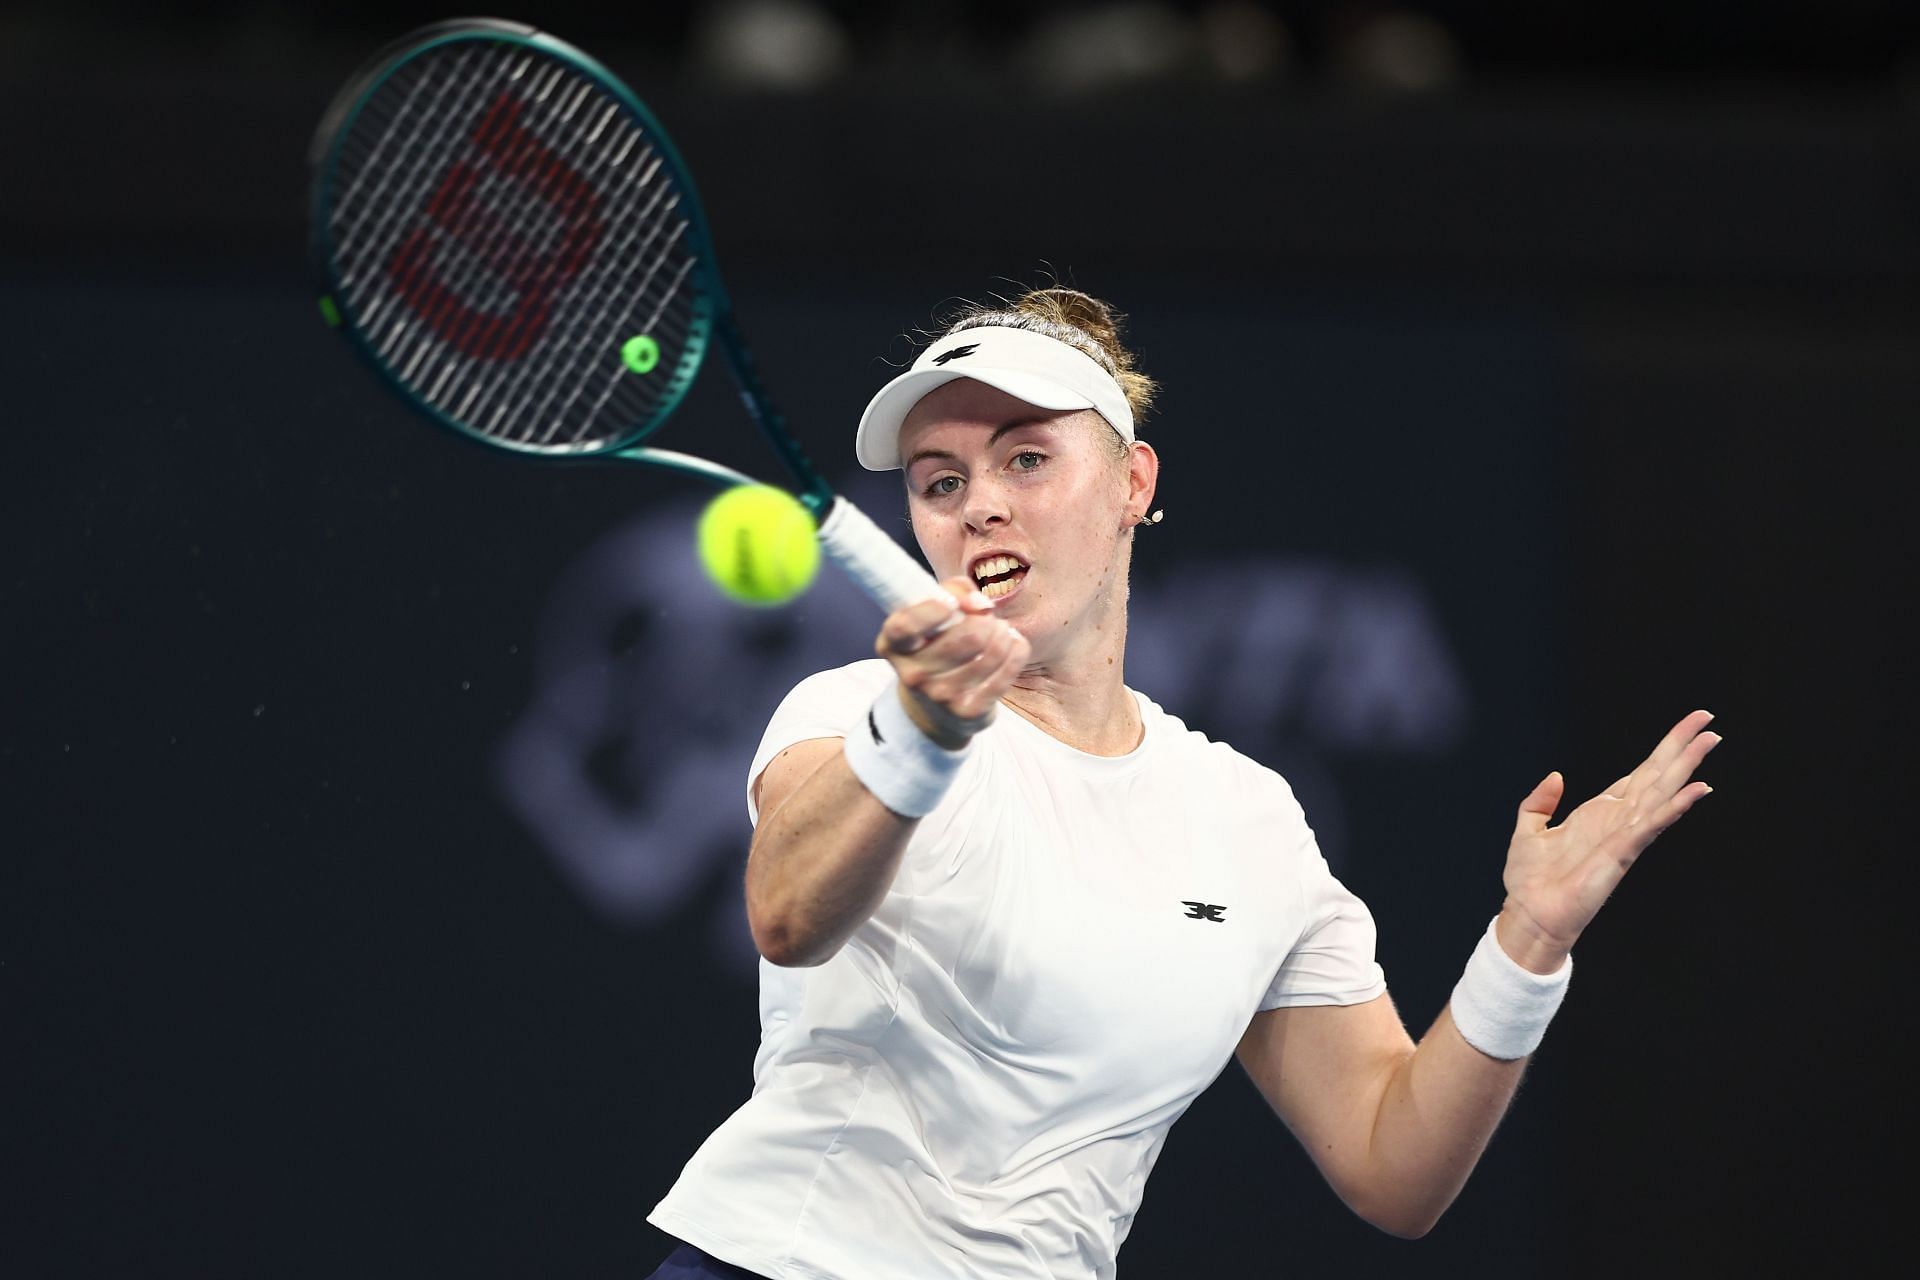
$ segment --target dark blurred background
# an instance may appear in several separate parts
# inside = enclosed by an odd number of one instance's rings
[[[752,3],[502,10],[587,48],[654,105],[698,175],[743,323],[811,452],[842,474],[857,412],[942,302],[1057,276],[1114,300],[1165,397],[1147,432],[1165,456],[1165,525],[1140,536],[1131,680],[1174,712],[1289,774],[1343,877],[1370,901],[1401,1015],[1423,1031],[1492,910],[1512,806],[1553,766],[1591,795],[1695,705],[1715,709],[1727,740],[1706,771],[1718,792],[1637,867],[1581,945],[1576,983],[1509,1120],[1452,1214],[1423,1242],[1387,1241],[1342,1210],[1233,1066],[1174,1130],[1122,1258],[1126,1275],[1460,1273],[1490,1263],[1574,1275],[1871,1270],[1899,1238],[1905,1137],[1906,700],[1911,542],[1902,508],[1920,385],[1920,9],[1891,0],[1622,3]],[[543,470],[464,447],[407,416],[319,322],[304,264],[306,143],[332,91],[374,47],[448,11],[413,4],[20,4],[0,10],[0,358],[7,373],[0,892],[1,1273],[23,1276],[646,1275],[670,1243],[642,1220],[698,1142],[746,1094],[758,1024],[736,889],[747,836],[741,777],[761,724],[797,674],[863,656],[874,617],[835,579],[787,610],[723,606],[694,574],[686,537],[700,498],[672,480],[618,468]],[[662,442],[766,468],[715,368]],[[888,482],[847,477],[871,511],[898,512]]]

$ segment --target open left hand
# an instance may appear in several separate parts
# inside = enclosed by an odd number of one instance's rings
[[[1549,821],[1562,800],[1565,784],[1560,772],[1550,773],[1521,804],[1504,874],[1507,899],[1498,927],[1501,944],[1516,961],[1538,972],[1552,972],[1625,874],[1653,840],[1711,790],[1705,782],[1692,780],[1693,773],[1722,737],[1705,729],[1714,717],[1706,711],[1695,711],[1681,720],[1636,769],[1550,827]]]

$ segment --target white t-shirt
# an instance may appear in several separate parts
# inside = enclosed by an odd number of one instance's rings
[[[1275,773],[1202,736],[1136,693],[1146,734],[1127,756],[1096,757],[1067,746],[1005,707],[978,738],[947,796],[915,831],[885,902],[828,963],[807,970],[761,965],[761,1035],[753,1094],[695,1153],[648,1221],[717,1257],[778,1280],[1110,1277],[1169,1126],[1225,1066],[1254,1013],[1268,1008],[1367,1002],[1384,992],[1371,914],[1331,875],[1288,785]],[[751,766],[750,780],[792,743],[853,732],[893,673],[877,658],[807,678],[779,706]]]

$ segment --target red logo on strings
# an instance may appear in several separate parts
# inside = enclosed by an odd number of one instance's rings
[[[520,123],[524,102],[503,90],[481,116],[470,137],[480,156],[450,165],[426,204],[423,219],[405,238],[387,263],[387,272],[402,300],[445,342],[470,357],[505,363],[520,358],[550,323],[554,296],[588,263],[604,232],[599,196],[583,176]],[[476,197],[487,163],[545,203],[560,223],[554,245],[540,249],[504,217],[497,198],[490,204]],[[510,310],[483,311],[456,294],[438,272],[433,250],[450,239],[472,254],[516,296]]]

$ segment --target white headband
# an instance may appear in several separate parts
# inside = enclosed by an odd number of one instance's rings
[[[950,334],[930,345],[906,372],[891,380],[873,397],[863,415],[856,436],[856,457],[866,469],[880,471],[900,468],[899,432],[911,408],[934,389],[960,377],[982,382],[1039,408],[1059,411],[1089,409],[1097,411],[1127,443],[1135,439],[1131,407],[1115,379],[1098,362],[1071,345],[1033,331],[985,325]]]

